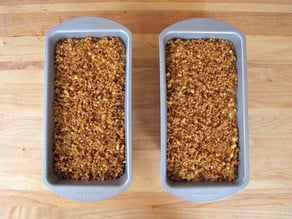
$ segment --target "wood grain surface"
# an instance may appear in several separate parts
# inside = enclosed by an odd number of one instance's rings
[[[0,5],[0,218],[213,218],[292,218],[292,33],[292,0],[227,0],[169,1],[157,0],[153,1],[115,0],[106,1],[96,0],[77,1],[73,0],[49,0],[45,1],[35,0],[1,0]],[[129,189],[116,197],[104,201],[84,203],[62,198],[46,188],[42,181],[42,140],[44,35],[52,27],[63,21],[80,16],[98,16],[112,19],[128,27],[133,32],[133,183]],[[250,152],[250,183],[245,190],[225,200],[211,203],[194,203],[177,198],[166,192],[160,184],[159,75],[158,34],[169,25],[180,20],[196,17],[207,17],[219,19],[235,25],[245,33],[247,38],[249,122]]]

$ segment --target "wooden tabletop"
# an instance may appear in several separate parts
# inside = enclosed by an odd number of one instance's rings
[[[2,0],[0,4],[0,218],[161,218],[208,218],[212,217],[233,218],[292,218],[292,33],[292,0],[255,0],[239,1],[224,0],[172,1],[154,0],[150,1],[118,0],[103,1],[99,0],[45,0]],[[42,180],[42,140],[44,35],[51,28],[61,22],[79,16],[97,16],[112,19],[128,27],[133,32],[133,184],[128,190],[113,198],[97,202],[79,202],[63,198],[47,189]],[[249,120],[250,164],[250,183],[243,191],[225,200],[211,203],[194,203],[180,199],[166,192],[162,187],[160,181],[160,144],[158,35],[167,26],[180,20],[197,17],[206,17],[215,18],[233,24],[244,32],[247,38]]]

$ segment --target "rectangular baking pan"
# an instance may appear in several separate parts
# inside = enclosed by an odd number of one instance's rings
[[[44,80],[44,113],[43,136],[43,180],[46,186],[56,193],[65,197],[81,201],[95,201],[109,198],[118,194],[127,189],[130,185],[132,181],[132,97],[132,34],[127,28],[113,21],[107,19],[95,17],[80,17],[62,23],[56,26],[47,32],[45,40]],[[53,135],[54,123],[52,118],[53,114],[54,89],[55,69],[55,48],[58,41],[65,38],[84,38],[87,36],[91,36],[99,38],[106,36],[117,36],[123,41],[126,47],[126,71],[125,104],[124,102],[125,114],[126,158],[125,172],[122,177],[112,180],[102,181],[92,180],[87,182],[60,178],[55,172],[53,168]]]
[[[227,23],[212,19],[204,18],[196,18],[181,21],[168,27],[161,32],[159,39],[160,61],[160,87],[161,121],[161,181],[164,188],[172,194],[187,200],[201,202],[209,202],[227,198],[243,189],[249,183],[249,153],[248,130],[248,113],[247,90],[246,57],[246,42],[244,34],[241,31]],[[232,41],[236,53],[237,59],[236,64],[238,77],[237,98],[237,111],[239,134],[239,146],[240,150],[239,155],[240,164],[238,170],[238,179],[232,182],[188,182],[184,181],[180,182],[175,182],[167,178],[167,90],[165,58],[165,48],[166,44],[170,39],[179,38],[185,39],[208,38],[213,38],[220,38]]]

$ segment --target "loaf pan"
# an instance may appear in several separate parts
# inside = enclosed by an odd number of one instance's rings
[[[212,19],[202,18],[195,18],[181,21],[168,27],[161,32],[159,39],[160,61],[160,84],[161,118],[161,181],[164,188],[169,192],[174,195],[187,200],[201,202],[209,202],[224,199],[242,190],[249,183],[249,153],[248,130],[248,113],[247,90],[246,59],[246,42],[244,34],[241,31],[227,23]],[[238,179],[232,182],[188,182],[184,181],[180,182],[176,182],[168,179],[167,174],[167,92],[165,52],[166,44],[169,40],[176,38],[188,39],[205,38],[219,38],[232,41],[236,53],[237,59],[236,64],[238,77],[237,98],[237,114],[239,134],[239,146],[240,150],[239,155],[240,164],[238,168]]]
[[[47,32],[45,40],[44,80],[44,114],[43,137],[43,180],[46,186],[56,193],[67,198],[82,201],[96,201],[112,197],[122,192],[128,188],[132,181],[132,120],[131,122],[132,109],[132,36],[131,32],[125,27],[113,21],[107,19],[95,17],[80,17],[62,23],[56,26]],[[102,181],[92,180],[87,182],[60,178],[55,172],[53,168],[53,132],[54,126],[53,117],[53,109],[52,107],[55,95],[54,90],[55,68],[55,48],[58,41],[65,38],[84,38],[90,36],[98,38],[108,36],[115,36],[120,38],[124,43],[126,47],[126,71],[125,102],[124,104],[125,112],[126,160],[125,171],[122,177],[112,180]]]

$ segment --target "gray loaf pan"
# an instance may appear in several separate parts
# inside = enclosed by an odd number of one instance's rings
[[[131,118],[132,112],[132,40],[132,33],[125,27],[113,21],[107,19],[95,17],[80,17],[62,23],[56,26],[47,32],[45,40],[44,80],[44,115],[43,138],[43,180],[47,187],[56,193],[67,198],[82,201],[96,201],[112,197],[122,192],[128,188],[132,182],[132,122]],[[54,171],[53,166],[53,132],[54,126],[52,105],[54,100],[55,58],[55,46],[58,41],[65,38],[83,38],[87,36],[99,37],[110,36],[117,36],[123,41],[126,47],[126,72],[125,101],[124,105],[125,111],[125,125],[126,147],[126,160],[125,171],[122,177],[113,180],[101,181],[94,180],[85,182],[85,181],[72,180],[60,178]]]
[[[174,195],[187,200],[199,202],[209,202],[224,199],[238,192],[248,185],[249,179],[249,153],[248,130],[248,113],[247,90],[246,59],[246,42],[244,34],[236,28],[224,22],[212,19],[202,18],[196,18],[181,21],[168,27],[161,32],[159,39],[160,61],[160,90],[161,112],[161,181],[164,188],[169,192]],[[165,46],[168,40],[175,38],[189,39],[204,38],[220,38],[232,41],[233,43],[237,58],[236,64],[238,76],[237,99],[237,111],[239,134],[239,146],[240,150],[239,155],[240,164],[238,170],[238,179],[232,182],[188,182],[184,181],[180,182],[175,182],[167,178],[167,97],[165,55]]]

